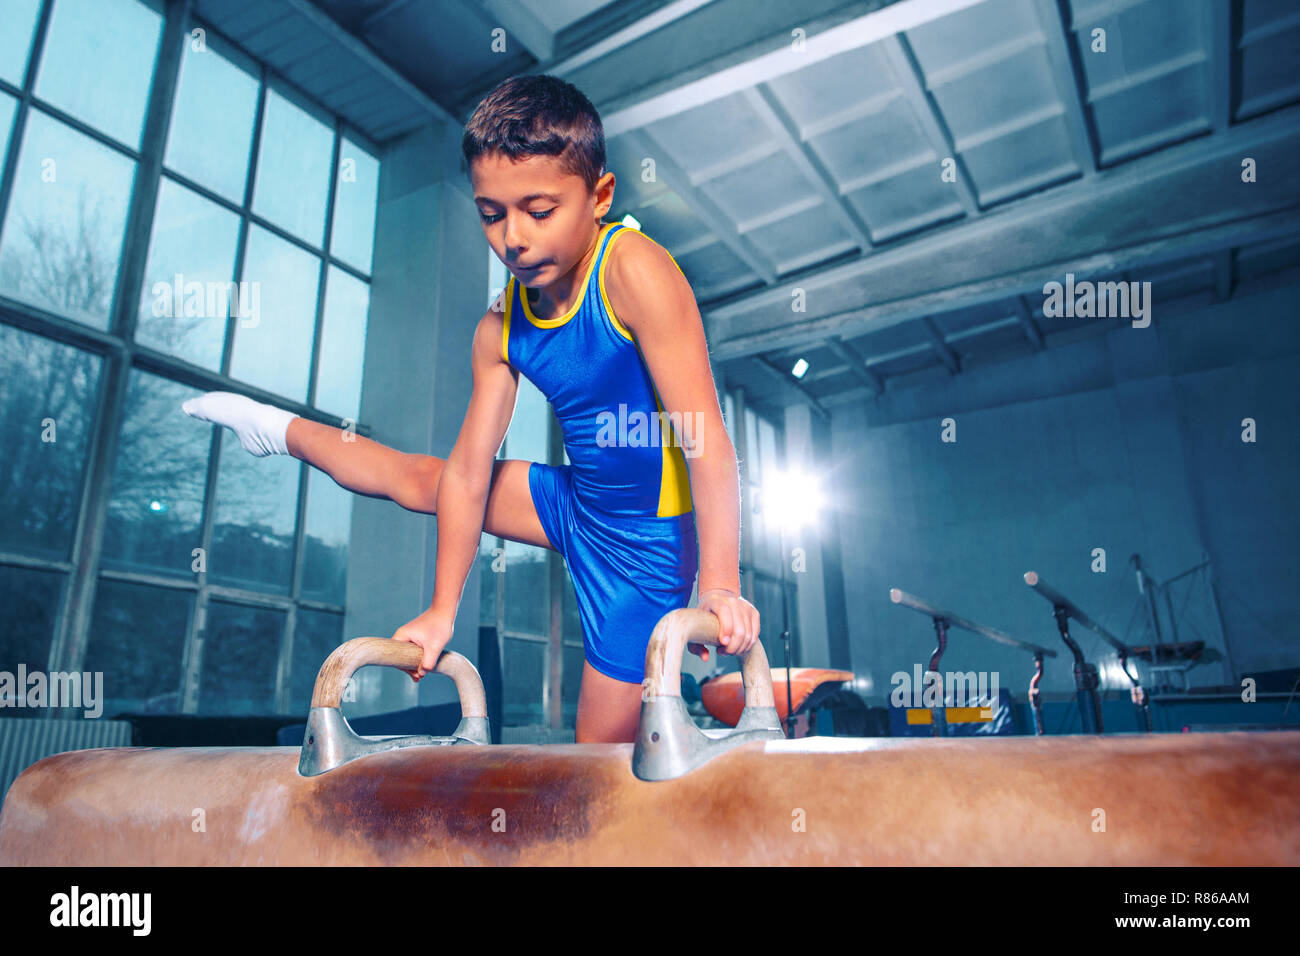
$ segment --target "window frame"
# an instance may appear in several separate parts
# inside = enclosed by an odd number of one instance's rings
[[[268,89],[319,115],[323,109],[286,79],[198,17],[187,3],[135,0],[163,13],[162,32],[154,61],[139,150],[125,144],[36,97],[33,89],[42,61],[54,0],[42,0],[32,35],[21,88],[0,78],[0,91],[17,101],[7,149],[0,162],[0,228],[10,209],[18,160],[33,109],[131,160],[134,169],[106,330],[8,297],[0,298],[0,321],[21,332],[71,346],[102,360],[89,446],[79,488],[78,515],[68,558],[55,560],[19,552],[0,551],[0,565],[56,572],[63,578],[48,660],[50,670],[81,671],[100,580],[110,580],[193,592],[189,629],[185,637],[178,713],[197,714],[201,646],[210,601],[282,611],[284,620],[278,652],[275,705],[277,714],[286,714],[292,688],[290,665],[298,608],[343,615],[346,605],[302,597],[309,466],[299,462],[291,584],[287,596],[210,583],[205,572],[194,572],[192,577],[101,567],[101,554],[120,430],[126,414],[126,393],[132,370],[140,370],[201,391],[228,390],[285,408],[298,415],[368,436],[372,428],[314,408],[329,269],[332,265],[370,286],[374,272],[364,272],[331,254],[341,149],[345,138],[377,159],[383,173],[383,151],[363,132],[326,110],[333,140],[322,244],[317,248],[251,211]],[[158,199],[163,176],[240,217],[239,233],[231,279],[237,283],[243,275],[250,223],[313,255],[319,264],[308,391],[303,403],[232,379],[229,374],[236,317],[228,317],[219,369],[213,370],[135,342],[135,332]],[[165,165],[164,158],[172,122],[184,46],[194,28],[203,28],[207,47],[257,77],[259,87],[242,200],[238,204]],[[201,531],[196,546],[210,551],[223,430],[213,428],[207,463]],[[75,708],[48,709],[47,718],[80,716]]]

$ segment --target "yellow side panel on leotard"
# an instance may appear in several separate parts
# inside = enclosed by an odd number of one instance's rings
[[[503,361],[509,364],[508,349],[509,334],[512,310],[511,305],[513,300],[514,282],[513,276],[508,282],[504,294],[504,314],[501,351]]]
[[[676,443],[682,437],[672,438],[673,426],[664,416],[660,418],[664,425],[660,431],[660,442],[662,449],[661,487],[657,514],[661,517],[679,515],[692,511],[693,505],[690,490],[689,471],[682,448]],[[655,397],[658,412],[665,411],[656,391]]]

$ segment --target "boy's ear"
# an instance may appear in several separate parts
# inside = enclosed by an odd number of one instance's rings
[[[605,169],[595,185],[595,192],[598,197],[603,189],[608,188],[609,192],[608,203],[598,202],[596,207],[596,211],[601,218],[608,213],[612,207],[613,197],[613,192],[616,180],[612,172]],[[605,180],[608,175],[609,181],[606,185]]]

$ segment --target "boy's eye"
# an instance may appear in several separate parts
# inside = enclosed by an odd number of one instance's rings
[[[550,217],[554,209],[540,212],[535,212],[529,213],[536,219],[543,220]],[[481,218],[485,224],[492,224],[502,218],[500,215],[487,215],[481,214]]]

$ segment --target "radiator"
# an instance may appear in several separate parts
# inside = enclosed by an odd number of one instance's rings
[[[502,744],[571,744],[575,742],[575,732],[573,728],[553,729],[545,726],[531,725],[529,726],[510,726],[502,727],[501,736]]]
[[[28,767],[47,756],[62,752],[102,747],[131,746],[131,724],[127,721],[92,719],[0,718],[0,808],[12,782]]]

